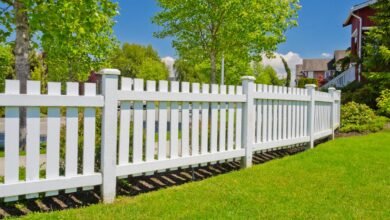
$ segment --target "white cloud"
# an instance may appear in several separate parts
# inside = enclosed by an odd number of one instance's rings
[[[295,85],[295,79],[296,65],[298,64],[302,64],[302,59],[299,54],[290,51],[286,54],[274,53],[274,58],[268,58],[264,55],[263,58],[262,63],[265,65],[269,65],[273,67],[277,73],[280,78],[285,78],[286,76],[286,72],[282,61],[280,57],[283,57],[286,61],[288,65],[291,70],[291,85]]]
[[[161,60],[167,67],[169,72],[169,76],[170,78],[174,78],[175,76],[175,72],[174,67],[175,59],[172,57],[168,56],[161,59]]]
[[[329,53],[322,53],[321,56],[327,58],[329,58],[333,56]]]

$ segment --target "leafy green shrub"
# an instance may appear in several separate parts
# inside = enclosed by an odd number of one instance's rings
[[[318,88],[318,81],[317,79],[309,78],[302,78],[298,80],[298,88],[305,88],[305,85],[308,84],[315,84]]]
[[[341,107],[341,123],[340,132],[350,132],[354,131],[359,132],[375,132],[383,129],[384,126],[388,119],[384,117],[380,117],[376,115],[374,111],[365,104],[361,104],[354,102],[349,102]]]
[[[361,83],[356,81],[342,89],[342,93],[341,100],[342,104],[345,104],[353,101],[359,103],[368,105],[371,109],[376,109],[376,103],[375,99],[379,96],[378,88],[377,88],[372,84],[366,83],[368,84]]]
[[[390,89],[386,89],[381,91],[381,95],[376,99],[377,102],[378,112],[383,115],[386,116],[390,117]]]

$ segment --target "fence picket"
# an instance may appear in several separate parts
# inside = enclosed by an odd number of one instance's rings
[[[178,144],[179,116],[178,103],[176,102],[171,102],[171,112],[170,131],[170,157],[171,159],[179,157],[178,156]],[[171,92],[174,93],[178,93],[179,91],[179,84],[180,83],[172,81],[174,82],[171,82]]]
[[[124,101],[120,103],[120,115],[119,146],[119,164],[127,164],[129,161],[130,138],[130,134],[131,112],[131,102],[129,101]],[[133,82],[131,78],[123,77],[122,76],[121,83],[121,90],[124,91],[131,91],[132,89],[132,84]]]
[[[287,139],[291,139],[292,137],[292,128],[293,130],[292,123],[293,122],[292,115],[293,117],[292,109],[293,101],[288,101],[288,108],[287,113],[288,111],[288,115],[287,119],[288,117],[287,133]],[[288,88],[288,94],[292,94],[292,88]]]
[[[281,100],[279,100],[278,103],[279,104],[278,109],[278,140],[282,140],[282,128],[283,112],[283,104]],[[283,87],[279,86],[278,87],[278,94],[282,94],[283,90]]]
[[[46,159],[46,179],[55,179],[59,177],[60,153],[60,139],[61,119],[60,108],[56,107],[48,107],[47,128],[47,136]],[[61,85],[62,84],[58,83],[48,82],[48,95],[61,95]],[[53,196],[58,194],[58,191],[46,192],[46,196]]]
[[[182,107],[182,118],[181,122],[182,134],[181,142],[182,150],[182,156],[185,157],[189,156],[189,137],[190,133],[189,124],[189,103],[187,102],[183,102]],[[189,87],[189,83],[187,82],[182,82],[181,87],[182,85],[182,93],[189,93],[190,88]]]
[[[303,122],[303,131],[304,135],[302,136],[308,136],[308,107],[309,103],[307,102],[303,104],[304,106],[304,117],[305,115]],[[308,96],[308,93],[306,89],[304,89],[303,92],[304,95],[307,96]]]
[[[273,100],[272,102],[273,114],[272,112],[273,118],[272,122],[273,126],[273,131],[272,140],[275,141],[277,140],[277,126],[278,110],[278,100]],[[277,94],[277,86],[272,86],[272,92],[276,94]]]
[[[228,106],[228,119],[227,138],[227,149],[228,151],[232,151],[234,148],[234,113],[235,113],[234,109],[234,105],[233,103],[229,103]],[[235,87],[233,86],[229,86],[228,89],[228,94],[233,95],[235,94]]]
[[[26,140],[26,181],[34,181],[39,179],[40,151],[40,111],[39,107],[27,107],[26,129],[27,133]],[[36,95],[40,94],[40,81],[27,81],[27,94],[32,95]],[[34,198],[38,197],[38,194],[30,194],[25,196],[27,198]]]
[[[143,102],[141,101],[135,101],[134,104],[134,116],[133,123],[134,121],[133,130],[134,128],[133,135],[133,163],[139,163],[143,161],[143,108]],[[144,89],[144,81],[141,79],[134,79],[134,91],[143,91]]]
[[[66,112],[66,143],[65,166],[65,176],[70,177],[77,176],[78,160],[78,108],[74,107],[67,107]],[[67,96],[79,96],[79,83],[67,83],[66,86],[67,91],[66,92]],[[64,192],[69,193],[77,192],[75,188],[71,189],[68,189]]]
[[[263,133],[262,136],[262,142],[267,142],[268,140],[268,134],[267,136],[268,130],[268,100],[262,100],[262,126],[263,124],[262,129]],[[262,90],[263,93],[267,93],[268,91],[268,85],[263,85]]]
[[[298,115],[297,101],[293,101],[292,116],[293,114],[292,119],[293,119],[292,124],[292,137],[295,138],[297,137],[297,129],[298,131],[297,127]],[[296,95],[297,93],[297,89],[295,88],[292,89],[292,94]]]
[[[153,102],[147,102],[146,113],[146,161],[153,161],[155,156],[155,121],[156,123],[155,116],[155,103]],[[156,82],[154,81],[147,81],[147,92],[155,92],[156,90]]]
[[[256,109],[256,129],[256,141],[257,143],[262,142],[261,136],[262,134],[262,100],[258,99],[260,100],[255,101]],[[263,86],[262,84],[258,84],[257,87],[257,92],[261,93],[263,88]]]
[[[209,118],[208,120],[209,112],[209,104],[208,102],[204,102],[202,103],[201,118],[202,116],[201,123],[201,154],[204,154],[208,152],[208,145],[209,147],[208,140],[208,136]],[[202,94],[208,94],[209,92],[209,85],[207,84],[202,84]]]
[[[84,121],[83,140],[84,138],[83,145],[83,175],[88,175],[94,173],[95,158],[95,135],[96,113],[96,109],[88,107],[84,109]],[[92,83],[84,83],[85,89],[84,96],[96,96],[96,84]],[[89,186],[87,187],[83,187],[83,190],[92,190],[94,186]]]
[[[273,100],[269,99],[268,101],[267,99],[268,115],[268,121],[267,125],[268,131],[268,142],[270,142],[274,139],[272,139],[273,135],[273,104]],[[272,86],[268,86],[268,93],[271,94],[273,90],[273,86],[271,85]]]
[[[298,101],[298,129],[297,134],[298,132],[298,137],[302,137],[303,135],[303,131],[302,133],[303,127],[303,116],[302,101]],[[297,91],[298,89],[298,95],[302,96],[302,89],[298,88]]]
[[[227,108],[226,103],[222,102],[220,104],[220,115],[219,119],[220,123],[219,130],[219,152],[226,151],[226,106]],[[220,88],[220,94],[221,94],[225,95],[227,87],[225,85],[221,85]]]
[[[192,109],[191,134],[191,155],[199,155],[199,110],[200,106],[198,102],[193,102],[192,105]],[[192,83],[192,93],[194,94],[198,94],[200,86],[199,83]]]
[[[241,133],[242,129],[242,103],[237,103],[236,106],[236,118],[235,143],[235,149],[241,149],[242,147],[242,137]],[[236,94],[241,95],[243,94],[242,86],[237,86],[236,89]]]
[[[283,128],[283,138],[284,140],[287,139],[287,114],[288,102],[286,101],[282,101],[283,105],[283,126],[282,124]],[[283,95],[287,94],[287,87],[283,87],[282,90]]]
[[[210,138],[210,152],[212,153],[216,153],[218,150],[218,107],[218,103],[214,102],[211,105],[211,119]],[[218,94],[219,86],[216,84],[212,84],[211,87],[211,93],[214,94]]]
[[[4,184],[11,184],[19,182],[19,120],[19,107],[5,107],[5,131],[4,135],[5,139],[5,151],[4,170]],[[19,81],[18,80],[6,80],[5,91],[6,94],[11,94],[15,95],[20,93]],[[8,197],[3,200],[7,201],[16,201],[18,198],[18,196],[14,196],[12,197]]]
[[[167,155],[167,102],[160,102],[159,105],[158,134],[158,160],[162,160],[166,159]],[[164,93],[168,92],[168,82],[166,81],[161,80],[160,82],[159,80],[159,92],[163,92]]]

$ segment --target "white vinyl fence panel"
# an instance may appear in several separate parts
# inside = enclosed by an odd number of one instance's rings
[[[148,175],[158,172],[240,159],[244,168],[251,166],[253,152],[300,144],[308,144],[312,147],[315,140],[333,135],[340,123],[340,92],[330,87],[329,93],[315,91],[313,85],[303,89],[264,85],[256,85],[250,77],[243,78],[242,86],[190,83],[186,82],[148,81],[117,76],[119,70],[102,70],[102,95],[96,95],[96,85],[91,83],[84,84],[84,95],[79,95],[79,83],[66,83],[62,89],[60,83],[48,82],[47,94],[41,94],[41,84],[36,81],[28,81],[27,86],[27,94],[19,94],[19,81],[7,80],[5,93],[0,95],[0,105],[5,107],[5,138],[4,181],[0,185],[0,197],[7,201],[18,200],[20,195],[30,199],[42,195],[48,196],[57,195],[61,189],[67,193],[74,192],[78,189],[89,190],[99,184],[102,189],[102,197],[105,202],[111,202],[115,199],[116,179],[132,175]],[[19,160],[21,153],[19,145],[20,107],[26,108],[27,135],[26,152],[26,167],[21,167]],[[45,166],[41,166],[40,160],[41,138],[41,119],[47,120],[47,132],[45,142]],[[101,113],[102,129],[97,128],[97,115]],[[101,147],[96,145],[97,135],[101,130]],[[96,167],[96,156],[100,154],[100,167]],[[118,80],[121,85],[118,89]]]
[[[0,184],[0,196],[6,201],[18,200],[18,195],[24,195],[28,198],[38,197],[39,193],[46,193],[46,195],[56,195],[60,189],[68,192],[73,192],[78,188],[90,189],[90,186],[100,185],[102,182],[101,173],[95,173],[95,114],[95,108],[103,107],[103,96],[96,96],[96,84],[85,84],[85,95],[80,96],[78,92],[79,83],[66,83],[66,95],[62,95],[59,83],[48,83],[48,94],[40,94],[41,86],[38,81],[27,81],[27,94],[19,94],[19,81],[13,80],[6,80],[6,92],[0,95],[1,104],[6,106],[5,121],[5,160],[4,184]],[[25,148],[26,164],[25,168],[19,165],[20,152],[19,147],[19,108],[23,106],[26,110],[26,144]],[[40,152],[41,144],[40,139],[41,133],[41,117],[46,117],[47,123],[46,152],[46,169],[42,170],[40,165]],[[78,140],[79,136],[79,117],[83,118],[84,124],[84,141],[80,147]],[[60,158],[60,148],[64,148],[65,158]],[[83,152],[82,164],[78,156],[79,149]],[[41,116],[42,110],[48,106],[46,116]],[[61,131],[65,139],[65,143],[61,143]],[[65,117],[65,123],[61,125],[61,117]],[[65,108],[65,114],[61,115],[61,108]],[[74,104],[70,101],[75,98]],[[83,113],[78,111],[84,109]]]
[[[169,169],[174,169],[210,162],[242,157],[244,152],[240,146],[236,144],[234,136],[236,130],[234,120],[238,103],[244,102],[244,96],[235,94],[236,87],[231,86],[228,95],[226,86],[211,85],[211,94],[204,96],[210,87],[206,84],[202,85],[203,94],[199,93],[201,86],[197,83],[190,84],[186,82],[171,82],[169,86],[166,81],[146,81],[147,88],[145,92],[140,92],[136,96],[131,94],[130,90],[118,90],[119,102],[127,102],[146,103],[147,118],[142,117],[142,111],[134,107],[134,131],[128,130],[132,125],[120,128],[119,143],[128,143],[128,146],[122,146],[130,151],[119,151],[119,158],[126,158],[130,154],[134,155],[138,152],[147,152],[145,157],[139,156],[135,159],[126,163],[118,163],[116,174],[118,176],[134,175]],[[128,139],[127,133],[132,133],[136,141],[131,143],[121,140]],[[131,123],[128,119],[120,117],[120,123]],[[141,87],[145,84],[139,79],[135,79]],[[159,92],[155,92],[154,87],[158,83]],[[147,145],[142,144],[142,138],[147,139]],[[146,136],[142,137],[142,129],[147,131]],[[129,110],[120,108],[120,112]],[[231,119],[230,123],[225,120]],[[144,89],[140,87],[139,91]],[[229,100],[231,96],[233,101]],[[211,105],[211,111],[208,110]]]

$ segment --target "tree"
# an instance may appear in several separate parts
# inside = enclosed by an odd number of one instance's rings
[[[302,78],[298,80],[297,87],[300,88],[306,88],[304,87],[308,84],[313,84],[317,86],[318,88],[318,84],[319,84],[317,79],[313,78]]]
[[[267,65],[268,66],[263,66],[263,64],[259,62],[253,64],[253,68],[256,78],[255,82],[258,84],[273,85],[282,85],[283,83],[283,81],[279,79],[276,72],[271,66]]]
[[[14,67],[13,69],[14,63],[14,57],[13,55],[11,46],[4,44],[0,43],[0,92],[2,92],[4,91],[5,83],[5,79],[12,78],[12,77],[14,74]]]
[[[291,71],[288,65],[288,64],[285,59],[281,56],[280,57],[283,63],[285,70],[287,74],[285,85],[286,87],[290,87],[291,77]]]
[[[376,25],[368,33],[365,46],[364,47],[364,65],[363,65],[367,72],[389,72],[386,74],[390,74],[390,37],[390,1],[386,0],[378,0],[376,4],[373,7],[375,8],[376,12],[372,19]]]
[[[168,70],[164,63],[160,61],[153,60],[149,58],[146,58],[142,63],[139,68],[139,72],[136,75],[137,78],[142,78],[146,80],[167,80],[169,75]]]
[[[113,17],[117,14],[117,4],[108,0],[88,0],[84,1],[74,0],[63,1],[33,0],[0,0],[1,5],[0,14],[0,37],[3,42],[13,33],[15,33],[15,49],[14,47],[16,76],[20,81],[20,93],[26,93],[26,84],[31,75],[30,73],[29,52],[33,46],[38,47],[45,52],[47,68],[51,79],[63,81],[68,80],[81,80],[86,79],[91,69],[104,63],[105,57],[113,46],[115,40],[112,30],[114,23]],[[20,108],[20,144],[22,148],[25,146],[26,108]]]
[[[206,60],[210,70],[210,82],[215,84],[216,80],[218,62],[221,58],[222,54],[226,57],[229,53],[234,61],[238,60],[248,65],[253,60],[257,61],[261,60],[261,54],[265,53],[269,53],[275,50],[277,45],[285,40],[284,31],[289,28],[297,24],[296,20],[297,12],[299,8],[298,0],[272,0],[268,1],[260,0],[245,1],[241,0],[189,0],[185,1],[175,0],[158,0],[159,5],[163,10],[153,17],[153,22],[163,27],[162,30],[155,33],[155,36],[161,38],[170,37],[174,37],[173,46],[177,51],[180,57],[193,63],[201,63]]]
[[[45,55],[45,61],[48,67],[48,76],[50,80],[63,81],[85,81],[92,70],[97,70],[104,66],[108,66],[108,56],[117,44],[116,38],[113,34],[114,18],[117,14],[118,5],[110,0],[89,0],[85,1],[73,0],[65,1],[48,1],[44,4],[32,4],[34,9],[31,24],[34,31],[39,32],[36,36],[40,42]]]
[[[207,73],[209,70],[208,64],[204,62],[198,63],[194,63],[188,60],[181,59],[177,59],[174,64],[174,68],[176,72],[179,81],[186,81],[191,82],[206,83],[210,80]]]
[[[21,82],[21,86],[22,94],[25,89],[25,82],[30,76],[30,71],[28,55],[33,46],[37,47],[45,53],[45,61],[48,67],[49,77],[53,80],[86,80],[91,69],[97,68],[105,64],[107,55],[115,45],[116,41],[112,31],[114,23],[113,17],[117,15],[117,4],[109,0],[92,0],[82,1],[76,0],[60,1],[28,0],[0,0],[4,7],[1,11],[0,28],[1,26],[0,35],[2,42],[15,31],[15,66],[17,77]]]
[[[151,45],[145,46],[134,44],[124,43],[121,48],[116,48],[112,54],[110,58],[111,66],[120,70],[123,76],[135,78],[141,78],[151,80],[163,80],[168,78],[168,70],[164,63],[161,60],[157,52],[153,49]]]

